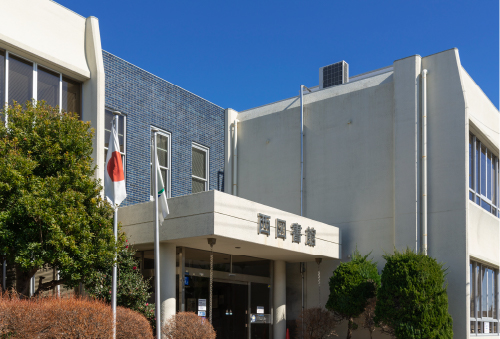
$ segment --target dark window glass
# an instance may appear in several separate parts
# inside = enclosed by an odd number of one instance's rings
[[[81,85],[77,82],[69,79],[63,76],[62,81],[62,109],[67,112],[72,112],[77,113],[80,118],[82,118],[81,111]]]
[[[38,66],[37,69],[37,100],[39,101],[43,100],[52,107],[59,107],[59,98],[60,76],[58,73],[51,71],[42,67]]]
[[[233,256],[233,273],[251,275],[265,277],[270,277],[270,261],[268,260],[251,257],[245,256]]]
[[[471,192],[469,192],[469,199],[472,201],[474,201],[474,194]]]
[[[109,141],[111,129],[112,127],[113,115],[112,111],[108,110],[105,110],[105,124],[104,128],[105,132],[105,147],[108,148],[109,146]],[[125,132],[124,128],[125,122],[125,117],[120,115],[118,121],[118,135],[120,148],[120,152],[124,153],[125,149],[125,141],[124,136]]]
[[[470,316],[471,318],[475,318],[475,296],[474,289],[475,291],[474,276],[474,268],[472,263],[470,263],[470,309]]]
[[[487,304],[488,306],[487,299],[487,294],[488,290],[487,285],[487,269],[483,266],[481,269],[482,289],[481,287],[482,293],[482,302],[481,300],[482,308],[481,317],[487,317]]]
[[[205,181],[194,178],[192,178],[192,193],[196,193],[205,191],[206,182]]]
[[[210,252],[206,251],[188,248],[185,248],[185,267],[188,268],[210,269]],[[231,260],[230,255],[219,253],[213,252],[214,271],[230,272],[230,262]]]
[[[206,152],[197,148],[193,147],[192,150],[192,174],[200,178],[206,179]]]
[[[1,50],[0,51],[0,101],[2,104],[2,108],[5,101],[5,55],[5,51]]]
[[[474,172],[473,170],[474,164],[473,157],[474,153],[473,146],[473,136],[471,135],[469,135],[469,187],[472,189],[474,189],[473,181],[474,175],[473,177]]]
[[[492,179],[492,162],[491,153],[489,152],[487,152],[486,168],[487,174],[486,172],[487,190],[487,195],[486,193],[487,198],[491,200],[492,196],[492,187],[493,187],[491,179]]]
[[[489,203],[484,200],[481,199],[481,207],[486,210],[486,211],[491,212],[491,207]]]
[[[491,177],[490,175],[491,181],[491,191],[492,189],[491,196],[492,204],[495,205],[497,204],[497,185],[498,187],[497,178],[496,168],[497,158],[494,156],[492,156],[491,167]]]
[[[9,77],[8,84],[9,88],[8,93],[9,104],[12,105],[14,101],[23,105],[29,100],[33,99],[33,63],[9,54]]]
[[[481,163],[480,161],[481,167],[481,177],[480,181],[481,193],[484,197],[486,194],[486,177],[487,179],[486,172],[486,149],[483,145],[481,148]]]
[[[476,191],[477,193],[481,193],[480,176],[480,169],[481,171],[480,162],[480,143],[476,138],[476,151],[475,155],[476,165]]]
[[[167,192],[167,198],[168,196],[168,190],[169,186],[167,185],[168,175],[168,136],[158,133],[157,136],[157,152],[159,165],[163,183],[164,187]],[[151,191],[151,195],[153,195],[154,186],[153,167],[153,161],[154,163],[153,154],[153,149],[151,149],[151,171],[150,176],[151,184],[150,182]]]

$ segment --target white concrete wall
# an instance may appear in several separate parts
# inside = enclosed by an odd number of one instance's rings
[[[454,320],[455,337],[468,337],[468,278],[467,221],[476,225],[469,236],[469,247],[493,264],[500,261],[493,254],[499,247],[493,227],[498,227],[498,219],[491,216],[481,216],[481,209],[468,216],[468,121],[484,133],[492,148],[498,150],[498,119],[498,112],[463,69],[456,48],[422,58],[418,55],[395,61],[391,72],[306,95],[304,101],[304,209],[306,217],[337,226],[341,231],[343,261],[357,247],[364,253],[371,252],[380,269],[384,267],[383,253],[392,253],[394,248],[420,250],[422,244],[420,179],[421,171],[421,72],[425,67],[429,72],[427,79],[428,137],[428,252],[447,268],[449,310]],[[238,113],[238,178],[239,196],[296,213],[300,212],[300,158],[299,101],[297,97]],[[296,264],[288,264],[287,290],[293,301],[287,300],[289,318],[295,318],[300,310],[300,274]],[[306,307],[316,306],[318,302],[316,263],[307,263],[306,284]],[[321,298],[326,302],[328,280],[339,261],[333,261],[321,265]],[[492,231],[491,246],[480,251],[475,243],[488,231]],[[495,128],[482,127],[496,123]]]
[[[461,68],[461,76],[466,105],[466,125],[465,136],[468,141],[469,130],[498,157],[499,153],[499,139],[500,119],[498,111],[481,89],[468,74],[465,69]],[[482,261],[496,267],[500,267],[500,220],[489,213],[473,202],[469,201],[466,203],[467,211],[467,260]],[[466,274],[467,285],[466,286],[467,304],[466,313],[470,314],[469,294],[470,275],[468,261],[467,261]],[[466,154],[466,179],[469,175],[469,167],[468,163],[469,155],[468,142],[465,146]],[[466,180],[466,190],[468,196],[468,180]],[[467,331],[470,332],[469,321],[467,324]]]
[[[54,68],[70,76],[82,81],[90,78],[90,72],[85,55],[85,30],[86,22],[85,18],[50,0],[0,0],[0,46],[36,62],[43,62],[48,67]]]
[[[0,47],[20,56],[61,73],[82,82],[82,119],[90,122],[95,131],[93,159],[99,167],[96,173],[97,178],[103,179],[104,175],[103,167],[104,159],[104,121],[105,91],[104,84],[105,78],[98,20],[94,17],[85,18],[50,0],[0,0]]]

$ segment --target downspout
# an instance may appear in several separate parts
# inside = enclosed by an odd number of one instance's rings
[[[422,72],[422,215],[423,245],[423,255],[427,255],[427,232],[427,189],[427,100],[426,91],[427,83],[426,85],[428,71],[425,68]]]
[[[301,146],[300,153],[300,160],[301,164],[300,165],[300,215],[303,216],[303,182],[304,178],[303,169],[303,161],[304,149],[303,145],[304,133],[304,113],[303,96],[303,92],[304,88],[311,92],[311,90],[304,85],[300,85],[300,142]],[[302,304],[301,307],[303,312],[305,307],[304,298],[304,285],[305,287],[304,281],[305,263],[301,261],[300,267],[302,282],[302,289],[301,294],[302,292],[301,300]],[[302,332],[302,339],[304,334]]]
[[[238,129],[237,125],[239,121],[237,119],[235,120],[234,121],[234,127],[233,148],[233,172],[232,181],[233,179],[232,186],[233,186],[232,193],[233,195],[237,196],[237,149],[238,133]]]
[[[300,215],[303,216],[303,181],[304,177],[303,172],[303,160],[304,150],[303,146],[304,128],[304,121],[303,90],[304,88],[311,92],[311,90],[302,84],[300,87],[300,137],[301,149],[300,160],[301,164],[300,169]]]

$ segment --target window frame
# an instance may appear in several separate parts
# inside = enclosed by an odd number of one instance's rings
[[[473,270],[469,272],[469,276],[472,281],[469,281],[469,304],[471,307],[472,298],[474,298],[474,310],[469,310],[469,323],[470,327],[469,332],[470,336],[489,336],[494,335],[499,336],[500,334],[499,324],[500,326],[499,315],[500,310],[499,303],[499,269],[492,265],[470,257],[469,264],[469,270]],[[483,268],[492,270],[494,279],[493,280],[494,291],[493,295],[495,299],[495,317],[482,317],[483,307],[483,291],[482,287],[483,283]],[[496,332],[484,333],[484,323],[496,323]],[[486,287],[487,305],[490,297],[489,292],[489,279],[486,277]],[[479,326],[481,329],[481,333],[478,333]],[[472,332],[472,325],[474,325],[474,332]]]
[[[208,191],[210,186],[209,185],[209,176],[210,170],[209,166],[210,162],[209,157],[209,153],[210,149],[207,147],[197,143],[193,142],[192,141],[191,154],[191,176],[192,182],[194,178],[195,179],[206,182],[205,183],[205,187],[204,192]],[[206,179],[194,175],[193,172],[192,158],[193,154],[193,148],[195,148],[201,151],[205,152],[206,156],[205,157],[205,171]],[[192,188],[192,183],[191,185],[191,190]]]
[[[153,128],[158,129],[158,134],[162,135],[167,137],[168,143],[168,157],[167,161],[168,165],[168,169],[160,165],[160,169],[163,169],[167,171],[167,176],[168,182],[164,185],[167,192],[166,198],[171,198],[171,154],[172,146],[171,148],[172,141],[172,137],[170,132],[166,131],[155,126],[150,125],[150,140],[149,144],[150,164],[150,186],[152,180],[151,176],[153,172],[152,169],[153,163],[153,159],[151,159],[152,149],[151,151],[152,143],[151,141],[153,136],[152,130]],[[149,190],[150,193],[150,201],[154,201],[154,197],[151,193],[152,189],[151,186]]]
[[[469,154],[469,161],[473,162],[472,167],[469,165],[473,172],[472,187],[469,183],[469,200],[472,201],[480,207],[494,216],[500,219],[499,183],[500,179],[499,166],[499,157],[494,153],[490,151],[488,147],[484,144],[471,132],[469,132],[469,137],[472,137],[472,156]],[[483,179],[482,172],[482,165],[481,160],[483,147],[485,150],[485,166],[488,166],[488,155],[491,155],[492,170],[495,172],[488,176],[488,168],[485,169],[485,192],[482,192],[481,187],[481,183]],[[489,205],[489,211],[483,207],[483,203]],[[488,198],[488,192],[490,192],[492,199]],[[493,203],[493,197],[495,197],[495,203]]]
[[[122,156],[122,162],[124,174],[125,179],[127,175],[127,169],[126,171],[127,165],[126,166],[127,160],[127,115],[122,112],[120,112],[119,117],[121,117],[124,119],[123,122],[124,128],[123,132],[124,140],[124,151],[119,150],[119,151]],[[108,107],[105,107],[105,112],[107,111],[111,111],[112,113],[117,110],[115,110]],[[112,130],[108,130],[105,125],[104,128],[104,136],[106,131],[112,132],[110,131]],[[104,146],[104,151],[108,151],[109,147]],[[106,158],[105,156],[104,162],[104,166],[105,166]],[[106,140],[104,140],[104,145],[106,144]]]
[[[38,101],[38,66],[55,73],[59,74],[59,101],[58,99],[59,112],[62,112],[62,106],[63,98],[62,94],[63,82],[63,77],[67,77],[69,79],[74,79],[52,68],[42,64],[36,62],[12,52],[7,49],[1,49],[5,51],[5,65],[4,94],[4,98],[0,98],[0,100],[4,99],[4,107],[8,107],[9,103],[9,61],[11,56],[21,59],[33,64],[33,75],[32,92],[33,100]],[[80,84],[80,98],[82,98],[83,94],[83,87],[80,81],[74,80]],[[82,115],[83,109],[83,100],[80,99],[80,111],[80,115]],[[5,123],[7,123],[7,113],[5,119]]]

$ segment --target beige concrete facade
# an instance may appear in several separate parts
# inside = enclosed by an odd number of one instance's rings
[[[50,0],[0,0],[0,34],[0,48],[26,59],[61,73],[82,83],[82,119],[91,123],[96,132],[94,143],[93,159],[97,165],[104,163],[104,114],[105,106],[104,69],[98,19],[94,17],[85,18]],[[101,179],[105,176],[101,165],[97,170],[96,177]]]
[[[339,227],[342,234],[342,259],[346,260],[356,247],[363,253],[371,252],[381,270],[384,265],[383,254],[407,248],[420,250],[422,246],[421,205],[421,71],[427,68],[428,188],[428,253],[447,266],[449,309],[454,321],[455,338],[469,337],[469,260],[479,259],[498,268],[500,257],[499,219],[468,199],[468,148],[469,130],[479,137],[498,157],[499,139],[499,112],[462,67],[457,48],[425,57],[417,55],[395,61],[390,69],[357,78],[353,76],[349,83],[328,88],[304,95],[304,216]],[[238,196],[294,213],[300,213],[300,104],[298,96],[238,113],[233,119],[238,121],[238,143],[237,176]],[[288,319],[295,319],[300,311],[301,284],[298,264],[287,264],[287,298],[294,301],[286,303]],[[318,305],[317,265],[313,262],[307,262],[305,308]],[[328,280],[336,266],[333,262],[321,264],[321,304],[328,299]],[[233,170],[229,162],[225,172]],[[365,334],[357,333],[361,339]]]

